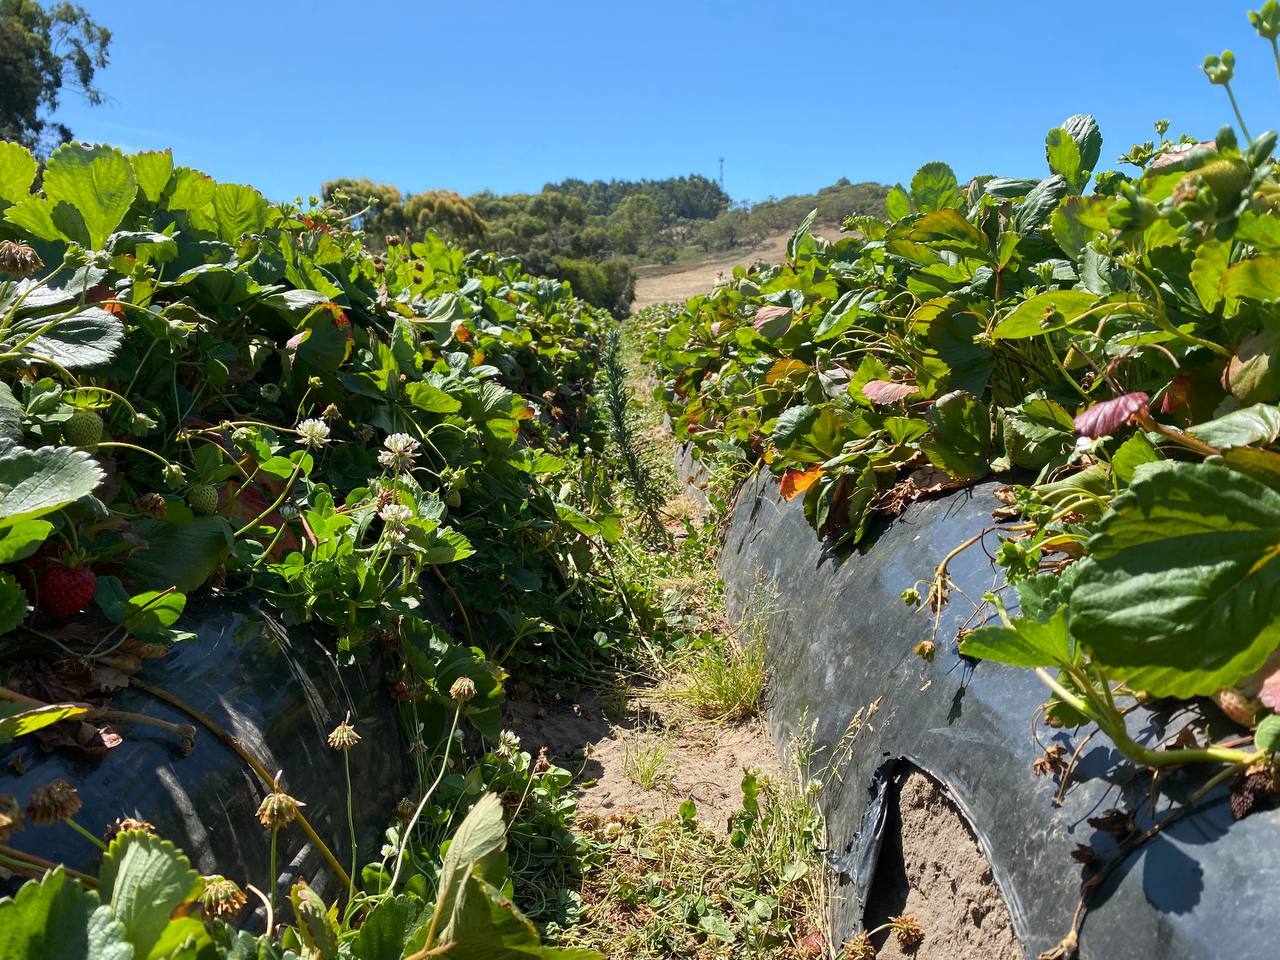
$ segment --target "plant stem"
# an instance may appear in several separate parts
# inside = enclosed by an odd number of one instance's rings
[[[130,443],[118,441],[101,441],[96,445],[101,448],[121,448],[126,449],[152,457],[167,467],[171,465],[170,461],[161,455],[149,449]]]
[[[100,839],[74,820],[72,817],[68,816],[62,821],[67,825],[80,834],[96,846],[103,852],[107,852],[107,846]]]
[[[454,715],[446,742],[439,772],[436,778],[420,800],[414,813],[405,827],[397,853],[395,866],[392,877],[386,891],[387,896],[392,895],[398,880],[409,839],[428,801],[443,778],[448,765],[449,755],[461,710],[460,704],[455,707]],[[431,944],[434,931],[434,927],[426,942]]]
[[[1252,143],[1252,138],[1249,133],[1233,92],[1229,83],[1225,83],[1224,87],[1227,93],[1237,120],[1246,141]]]
[[[290,492],[301,470],[302,461],[300,459],[294,466],[284,488],[275,501],[271,504],[254,519],[236,531],[234,536],[238,538],[255,527],[281,505]]]
[[[269,869],[269,883],[268,890],[269,910],[274,911],[274,898],[276,894],[277,878],[277,848],[278,828],[272,828],[271,835]]]
[[[349,759],[349,751],[343,750],[343,757],[347,796],[347,801],[346,805],[351,849],[351,867],[348,885],[348,906],[354,899],[354,878],[357,867],[357,841],[353,810],[353,803]]]
[[[1123,716],[1110,712],[1085,675],[1076,668],[1064,665],[1064,669],[1081,689],[1086,692],[1087,701],[1070,692],[1043,668],[1036,668],[1036,673],[1057,697],[1095,722],[1127,758],[1144,766],[1158,768],[1198,762],[1226,763],[1236,765],[1251,764],[1264,758],[1262,751],[1247,752],[1240,750],[1214,746],[1195,748],[1164,750],[1153,750],[1139,744],[1128,735]]]
[[[57,864],[33,854],[0,844],[0,862],[35,872],[35,878],[39,879],[45,872],[61,867],[66,874],[92,888],[98,888],[98,882],[96,878],[75,870],[62,864]]]
[[[131,676],[129,684],[141,690],[187,714],[211,732],[247,764],[262,781],[273,790],[277,789],[275,778],[261,763],[248,752],[237,738],[231,735],[210,718],[170,692]],[[352,879],[300,810],[297,815],[297,821],[309,840],[317,849],[342,883],[350,885]]]

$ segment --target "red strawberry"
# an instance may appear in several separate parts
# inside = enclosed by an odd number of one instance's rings
[[[96,587],[96,576],[89,567],[81,565],[69,566],[59,562],[49,563],[39,582],[39,597],[41,610],[54,618],[63,618],[84,610],[93,599]]]

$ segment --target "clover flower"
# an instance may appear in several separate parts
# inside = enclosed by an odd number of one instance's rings
[[[510,758],[515,756],[521,747],[521,741],[518,735],[512,731],[508,730],[503,730],[500,734],[498,744],[494,751],[497,756],[505,758]]]
[[[330,428],[322,419],[310,418],[300,422],[296,428],[299,435],[298,444],[311,448],[323,447],[328,443],[330,435]]]
[[[924,939],[924,931],[918,921],[910,915],[901,915],[889,918],[898,943],[905,950],[911,950],[920,944]]]
[[[418,441],[404,433],[393,433],[384,440],[385,450],[381,451],[378,457],[379,463],[386,467],[397,470],[406,470],[412,467],[420,445]]]
[[[407,529],[407,522],[414,516],[411,508],[405,505],[397,503],[390,503],[380,508],[379,515],[384,524],[384,533],[390,540],[400,540],[405,537]]]
[[[868,933],[864,931],[857,934],[845,944],[841,955],[844,960],[875,960],[876,952]]]

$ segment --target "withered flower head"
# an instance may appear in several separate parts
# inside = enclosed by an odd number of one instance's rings
[[[417,806],[411,798],[405,797],[400,800],[397,804],[394,813],[396,819],[402,823],[406,823],[411,819]]]
[[[549,760],[546,746],[540,747],[533,769],[534,774],[542,773],[548,770],[551,765]]]
[[[220,875],[212,875],[204,878],[204,887],[199,899],[206,918],[228,921],[234,918],[247,903],[247,897],[236,883]]]
[[[867,932],[863,931],[857,934],[845,944],[841,955],[843,960],[875,960],[876,952]]]
[[[142,831],[153,835],[156,830],[155,826],[147,821],[128,817],[116,819],[112,824],[108,825],[104,835],[104,841],[109,844],[121,833],[132,831]]]
[[[27,245],[10,241],[1,241],[0,246],[0,271],[24,278],[32,275],[45,265],[33,248]]]
[[[164,518],[167,513],[167,502],[162,494],[154,492],[148,492],[139,496],[134,505],[139,512],[154,518]]]
[[[904,950],[909,950],[919,945],[924,939],[924,932],[918,921],[910,915],[902,915],[890,918],[897,941]]]
[[[476,695],[476,687],[473,681],[468,677],[463,676],[454,681],[450,688],[449,693],[450,698],[457,704],[464,704],[472,700]]]
[[[257,814],[258,818],[264,827],[275,830],[286,826],[295,820],[298,816],[300,807],[306,805],[277,789],[266,796],[259,807]]]
[[[41,826],[50,825],[72,816],[81,808],[82,802],[78,797],[76,789],[62,779],[57,779],[31,792],[26,811],[28,817],[34,825]]]
[[[21,808],[13,794],[2,794],[0,798],[0,843],[7,843],[13,832],[23,828],[23,816]]]
[[[328,737],[328,744],[333,750],[346,751],[354,747],[361,739],[350,722],[350,714],[347,718],[335,727]]]

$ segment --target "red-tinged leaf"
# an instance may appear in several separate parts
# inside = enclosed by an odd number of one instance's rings
[[[791,308],[773,305],[768,305],[758,308],[753,325],[755,330],[763,336],[770,338],[776,338],[785,334],[791,325],[793,312]]]
[[[1120,428],[1128,423],[1134,415],[1147,406],[1150,397],[1144,392],[1133,392],[1095,405],[1074,417],[1074,428],[1077,435],[1094,439],[1114,434]]]
[[[784,473],[781,481],[780,490],[782,497],[789,502],[803,493],[816,482],[822,475],[822,466],[814,466],[804,470],[787,469]]]
[[[1173,378],[1163,395],[1159,409],[1162,414],[1171,414],[1185,409],[1188,405],[1191,393],[1191,379],[1185,374],[1179,374]]]
[[[900,383],[882,380],[872,380],[865,384],[862,389],[863,395],[874,403],[885,405],[891,405],[917,393],[917,385],[913,383]]]
[[[1280,670],[1276,670],[1263,682],[1259,696],[1260,701],[1266,706],[1275,712],[1280,713]]]

